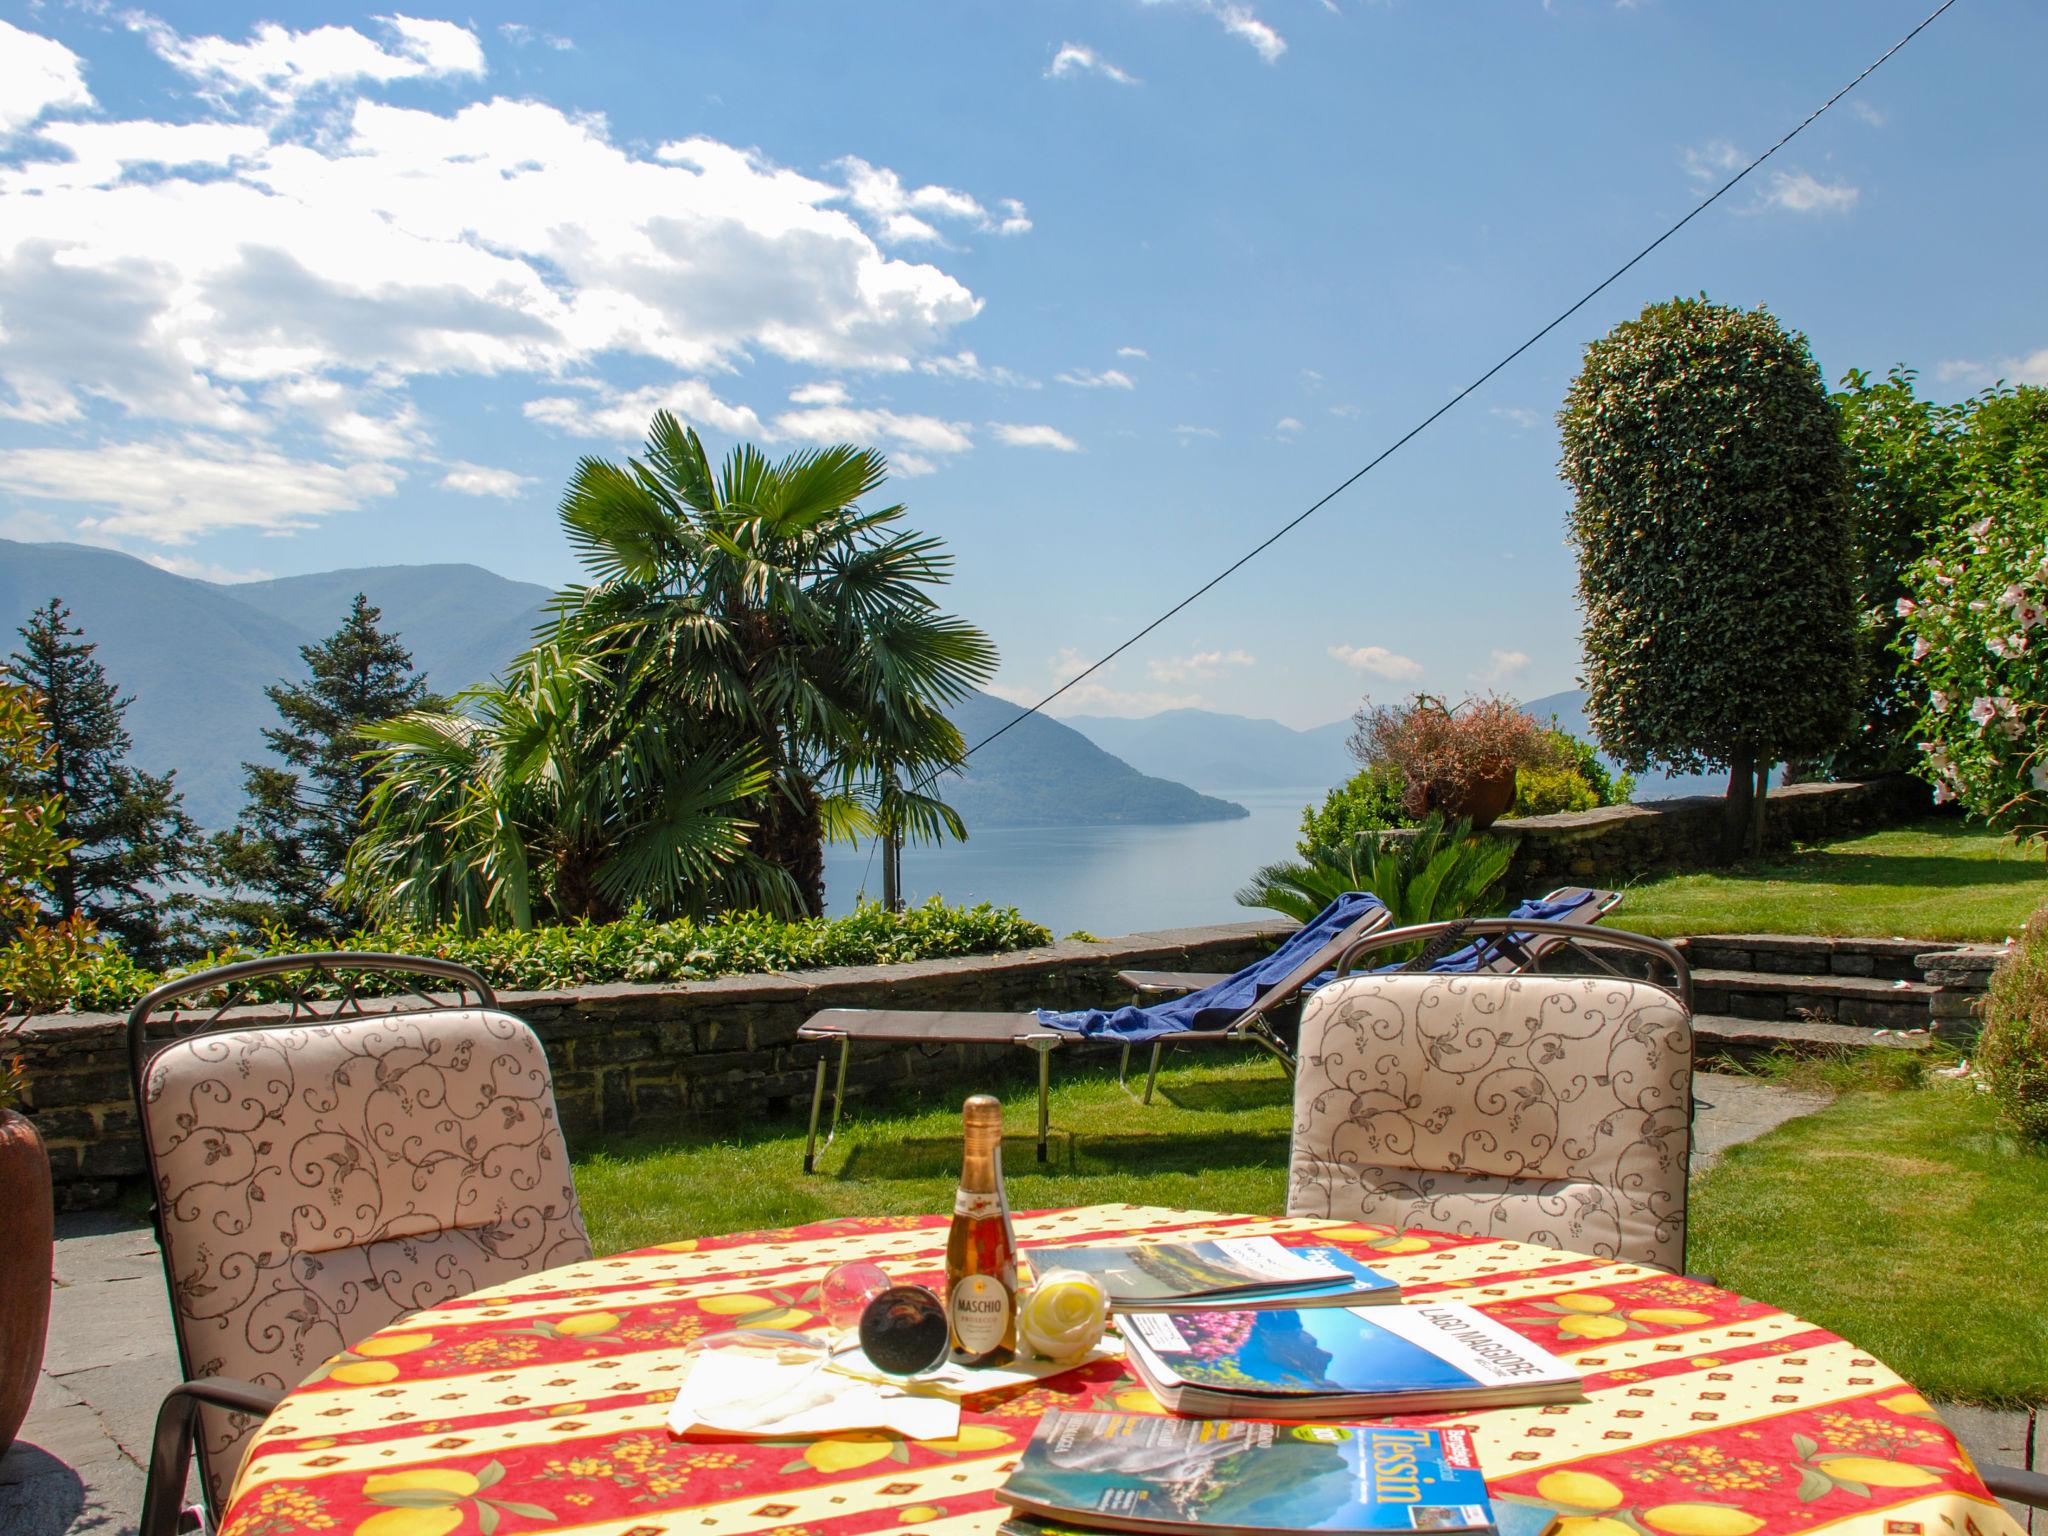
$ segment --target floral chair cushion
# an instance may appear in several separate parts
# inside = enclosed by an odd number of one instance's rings
[[[360,1339],[404,1315],[473,1290],[590,1256],[542,1047],[526,1024],[501,1012],[471,1009],[399,1014],[296,1027],[213,1033],[169,1045],[152,1060],[146,1077],[143,1127],[154,1169],[176,1326],[191,1376],[226,1375],[287,1388]],[[201,1414],[200,1459],[217,1509],[233,1482],[253,1421],[209,1407]]]
[[[1683,1266],[1691,1114],[1692,1038],[1689,1015],[1669,993],[1648,984],[1614,978],[1389,974],[1349,978],[1324,987],[1306,1004],[1301,1027],[1288,1213],[1510,1238],[1676,1270]]]

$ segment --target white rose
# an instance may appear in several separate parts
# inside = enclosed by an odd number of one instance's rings
[[[1101,1284],[1092,1276],[1076,1270],[1056,1270],[1040,1278],[1019,1304],[1018,1324],[1020,1340],[1036,1355],[1056,1362],[1076,1359],[1092,1350],[1102,1339],[1108,1320],[1108,1298]]]

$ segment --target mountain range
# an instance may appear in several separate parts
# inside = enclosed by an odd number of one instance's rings
[[[267,759],[261,731],[277,717],[263,690],[272,683],[305,677],[300,651],[336,630],[359,591],[382,611],[382,626],[400,637],[437,692],[450,693],[491,677],[526,644],[551,594],[544,586],[512,581],[472,565],[379,566],[229,585],[180,576],[119,552],[88,546],[0,541],[0,656],[15,648],[13,631],[52,596],[62,599],[117,687],[134,698],[126,717],[137,766],[155,773],[175,768],[189,814],[210,830],[229,825],[242,805],[242,763]],[[965,776],[948,779],[940,793],[975,827],[1103,823],[1195,822],[1244,816],[1243,808],[1141,772],[1054,719],[1033,715],[977,754]],[[993,733],[1019,713],[1016,705],[976,692],[955,711],[956,722],[971,744]]]

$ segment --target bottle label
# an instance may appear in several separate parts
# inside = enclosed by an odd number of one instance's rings
[[[1001,1196],[996,1193],[979,1193],[960,1188],[956,1193],[954,1216],[978,1220],[994,1218],[1001,1213]]]
[[[963,1277],[952,1289],[949,1310],[954,1337],[961,1352],[971,1356],[987,1354],[1001,1345],[1008,1331],[1011,1307],[1010,1295],[999,1280],[992,1276],[975,1274]]]

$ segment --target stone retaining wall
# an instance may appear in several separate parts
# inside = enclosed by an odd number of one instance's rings
[[[1084,1007],[1129,1000],[1113,976],[1126,968],[1234,971],[1267,952],[1295,925],[1283,918],[1249,918],[1236,924],[1131,935],[1096,943],[1065,942],[1007,954],[662,985],[597,985],[565,991],[503,993],[499,1002],[531,1024],[548,1051],[563,1126],[573,1148],[594,1136],[632,1130],[660,1131],[690,1120],[748,1113],[781,1113],[807,1100],[820,1047],[796,1041],[796,1030],[813,1012],[834,1006],[1022,1010],[1037,1006]],[[25,1108],[48,1145],[59,1209],[109,1205],[144,1169],[131,1097],[123,1016],[70,1013],[34,1018],[9,1046],[23,1056],[30,1085]],[[951,1048],[929,1055],[898,1044],[856,1048],[848,1079],[849,1094],[909,1079],[971,1082],[984,1071],[990,1048]],[[253,1023],[281,1018],[281,1009],[254,1007],[230,1015]]]
[[[1506,888],[1519,896],[1569,884],[1619,885],[1629,878],[1652,870],[1705,868],[1718,865],[1723,801],[1717,797],[1691,797],[1497,822],[1491,834],[1518,839]],[[1765,842],[1774,849],[1889,825],[1926,813],[1931,805],[1930,791],[1921,781],[1903,777],[1856,782],[1799,784],[1772,790],[1766,802]]]
[[[1938,1037],[1966,1045],[1973,1044],[1982,1027],[1982,1007],[1992,973],[2010,952],[2010,943],[1965,945],[1920,956],[1920,963],[1927,981],[1940,989],[1929,1000],[1932,1032]]]

